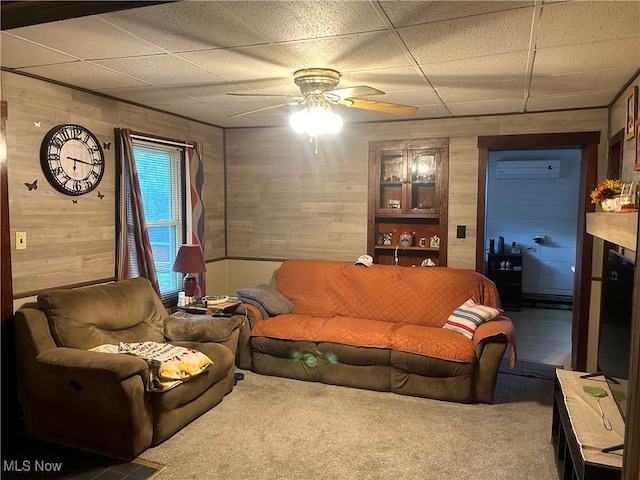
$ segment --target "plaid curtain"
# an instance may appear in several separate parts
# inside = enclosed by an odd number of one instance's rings
[[[118,190],[117,222],[116,269],[116,279],[120,280],[139,276],[149,279],[158,295],[161,296],[158,280],[146,223],[142,198],[133,151],[133,145],[129,129],[116,129],[117,186]]]

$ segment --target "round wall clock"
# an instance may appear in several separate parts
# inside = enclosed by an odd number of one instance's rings
[[[79,125],[69,124],[63,124],[52,128],[45,136],[41,145],[40,160],[44,175],[52,186],[61,193],[75,196],[85,194],[95,189],[103,177],[105,165],[103,150],[97,138],[86,128]]]

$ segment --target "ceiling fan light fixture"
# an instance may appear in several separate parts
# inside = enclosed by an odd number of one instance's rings
[[[312,138],[322,134],[334,134],[340,131],[343,125],[343,120],[338,114],[334,113],[328,105],[315,105],[293,113],[290,117],[289,121],[292,128],[299,133],[305,133]]]

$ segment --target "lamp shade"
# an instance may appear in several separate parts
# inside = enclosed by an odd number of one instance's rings
[[[179,250],[172,268],[172,271],[184,273],[199,273],[206,272],[206,267],[204,261],[203,254],[200,245],[194,244],[185,244],[180,246]]]

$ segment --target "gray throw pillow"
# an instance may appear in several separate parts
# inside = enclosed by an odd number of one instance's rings
[[[250,300],[259,303],[270,316],[274,316],[293,312],[294,307],[293,303],[277,291],[265,284],[261,284],[255,287],[237,290],[237,295],[242,300]]]

